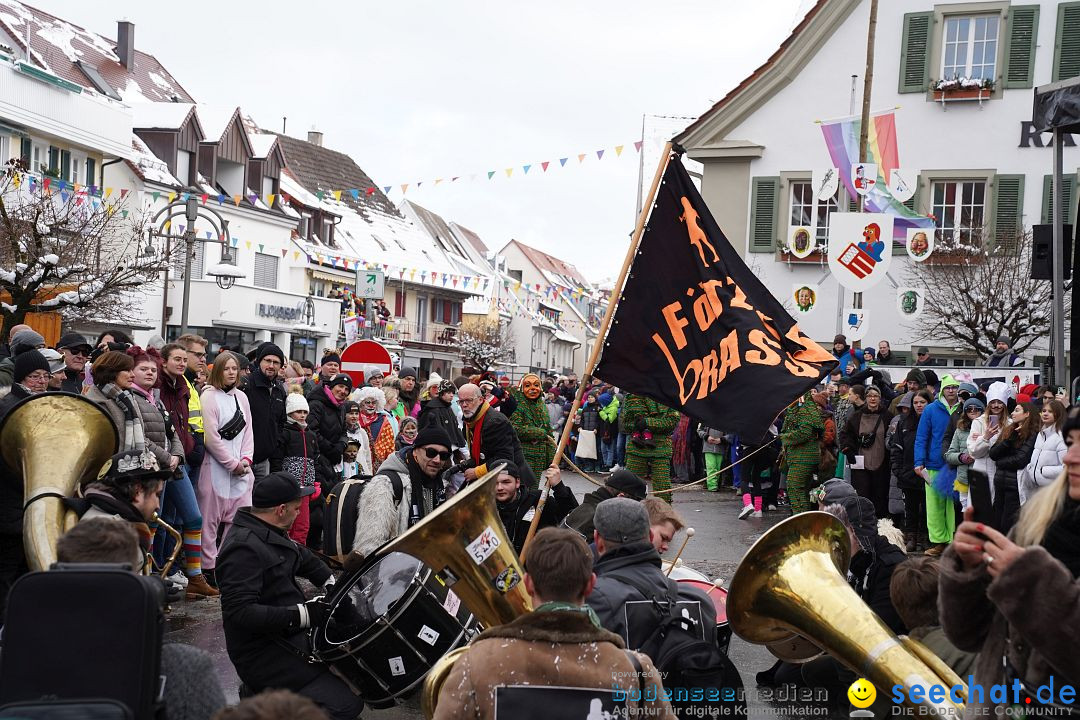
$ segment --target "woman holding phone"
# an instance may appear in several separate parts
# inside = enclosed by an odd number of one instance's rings
[[[1000,439],[1002,430],[1009,422],[1009,402],[1013,400],[1013,393],[1011,387],[1001,381],[991,384],[987,391],[987,406],[985,414],[973,420],[967,442],[967,452],[974,460],[968,471],[969,495],[970,504],[974,509],[974,518],[980,523],[992,523],[994,519],[993,505],[994,497],[994,478],[997,470],[995,461],[989,456],[990,448]]]
[[[1036,438],[1039,432],[1039,416],[1030,402],[1018,402],[1010,415],[1011,421],[1000,434],[1000,440],[991,447],[989,454],[996,464],[996,471],[994,480],[993,527],[1007,534],[1015,522],[1020,506],[1019,491],[1020,479],[1031,460]]]
[[[1080,635],[1080,513],[1080,410],[1072,409],[1063,428],[1067,450],[1064,457],[1065,470],[1023,505],[1018,522],[1008,536],[974,519],[974,508],[969,508],[940,564],[939,604],[941,624],[948,639],[960,650],[980,653],[975,668],[975,684],[987,688],[1000,683],[1010,688],[1008,698],[1013,700],[1013,688],[1019,684],[1019,707],[1045,706],[1045,694],[1036,690],[1053,679],[1056,688],[1080,682],[1080,654],[1076,653],[1075,638]],[[986,714],[995,704],[988,695],[967,703],[967,717]],[[1050,701],[1057,701],[1062,715],[1075,714],[1080,708],[1061,704],[1076,700],[1052,691]]]

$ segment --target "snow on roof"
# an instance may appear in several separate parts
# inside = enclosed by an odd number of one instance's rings
[[[277,136],[272,134],[267,134],[253,133],[249,132],[249,137],[253,151],[253,157],[258,158],[266,158],[277,140]]]
[[[149,148],[138,136],[132,135],[133,158],[129,162],[135,172],[145,181],[171,186],[181,187],[182,183],[171,174],[166,163],[162,161],[153,154]]]
[[[169,102],[176,98],[183,102],[192,102],[191,97],[154,56],[136,49],[132,69],[121,64],[115,51],[116,41],[92,32],[16,0],[0,0],[0,29],[6,33],[20,53],[25,52],[28,26],[32,61],[60,77],[91,90],[97,91],[93,82],[79,67],[80,62],[96,70],[126,101]]]
[[[133,127],[139,129],[179,129],[195,106],[189,103],[139,102],[133,102],[129,104],[133,110],[134,118]]]
[[[195,109],[204,131],[206,142],[218,142],[224,135],[230,123],[239,110],[236,106],[230,107],[214,106],[199,104]]]
[[[538,270],[553,273],[549,278],[549,282],[554,283],[550,278],[561,276],[567,279],[560,280],[559,283],[573,288],[589,288],[589,283],[573,264],[569,263],[523,243],[517,240],[511,240],[508,244],[515,244]]]

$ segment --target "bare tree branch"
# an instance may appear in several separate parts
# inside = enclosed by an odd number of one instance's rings
[[[485,318],[471,318],[463,321],[458,334],[458,350],[466,364],[485,370],[500,362],[513,361],[515,341],[514,335],[508,323],[504,324],[499,319]]]

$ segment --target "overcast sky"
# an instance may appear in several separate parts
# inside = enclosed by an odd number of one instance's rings
[[[116,0],[104,4],[75,0],[27,0],[31,4],[108,37],[115,37],[117,19],[134,21],[136,47],[155,55],[199,102],[240,107],[264,128],[279,131],[286,116],[288,134],[304,138],[312,127],[325,133],[324,145],[350,154],[380,186],[394,185],[390,200],[401,202],[400,183],[412,183],[406,197],[476,231],[493,250],[515,238],[572,262],[593,282],[618,272],[633,224],[639,162],[632,143],[640,137],[643,114],[697,116],[765,61],[811,5],[811,0],[707,0],[551,2],[541,3],[403,0],[330,3],[193,1],[174,3]],[[554,163],[545,175],[538,164],[547,159]],[[572,158],[560,170],[559,157]],[[612,148],[627,146],[620,158]],[[522,165],[535,164],[526,177]],[[590,153],[582,164],[576,154]]]

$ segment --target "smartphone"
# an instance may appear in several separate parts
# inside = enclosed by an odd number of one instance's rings
[[[999,417],[996,415],[991,415],[989,419],[989,427],[993,428],[997,427],[999,423]]]

